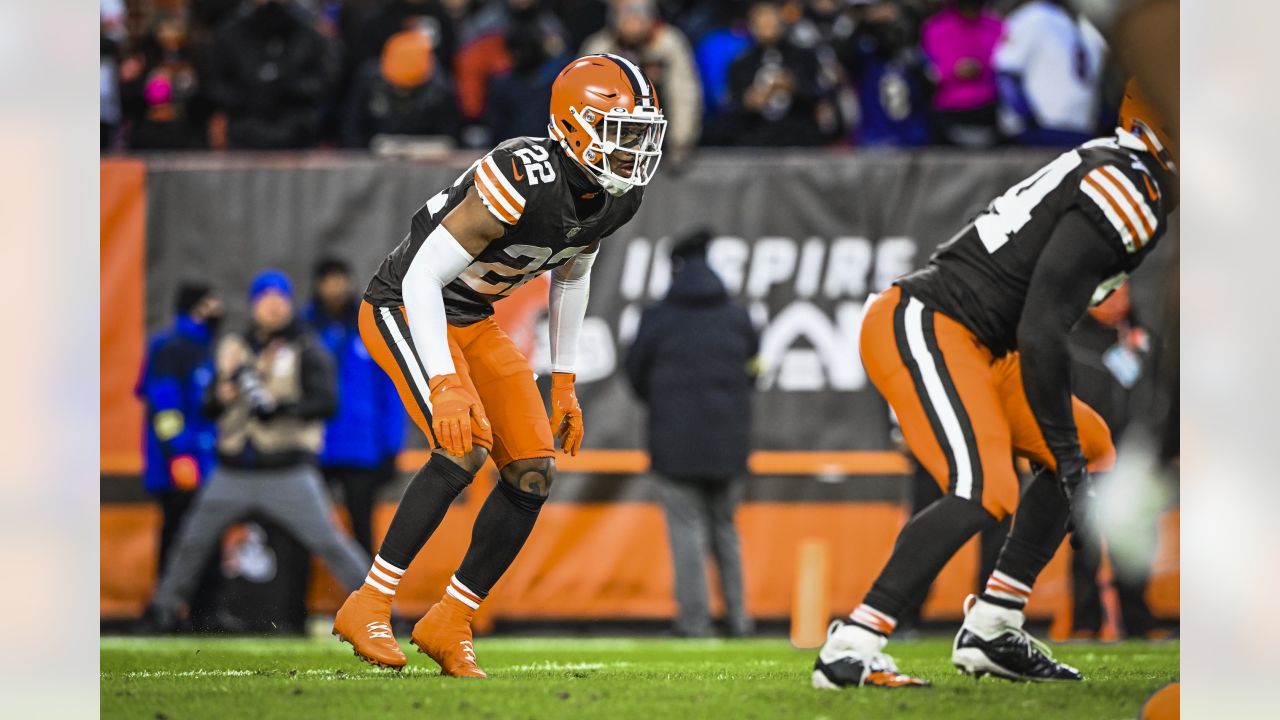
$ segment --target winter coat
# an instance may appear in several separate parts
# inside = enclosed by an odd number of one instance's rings
[[[214,352],[214,366],[217,380],[235,382],[242,392],[225,407],[217,397],[215,383],[205,395],[205,413],[218,422],[218,462],[226,466],[250,469],[271,469],[315,462],[322,445],[325,421],[335,413],[337,402],[333,362],[328,353],[304,325],[296,319],[263,343],[252,330],[244,335],[230,334],[219,340]],[[255,403],[255,395],[245,387],[250,376],[258,387],[265,390],[272,401],[269,411]]]
[[[337,411],[325,426],[323,447],[319,460],[321,467],[350,467],[375,469],[393,461],[403,447],[406,425],[406,416],[394,383],[369,354],[359,334],[355,304],[342,318],[331,318],[313,304],[304,310],[303,316],[321,343],[335,360],[337,381]]]
[[[775,47],[752,47],[737,58],[729,68],[729,86],[732,107],[733,143],[744,146],[793,146],[818,144],[823,140],[816,113],[820,90],[818,86],[820,68],[816,52],[783,40]],[[790,90],[777,90],[763,108],[753,109],[747,105],[748,90],[759,81],[781,73],[787,73],[793,82]]]
[[[312,28],[304,11],[288,4],[270,3],[263,5],[246,5],[241,14],[230,20],[217,31],[207,74],[207,88],[215,110],[226,113],[228,141],[232,148],[263,149],[307,148],[317,143],[324,109],[335,87],[338,69],[337,56],[329,41]]]
[[[648,406],[648,439],[653,471],[671,478],[707,481],[725,481],[746,472],[751,436],[751,395],[754,384],[753,362],[760,342],[746,310],[730,301],[723,283],[703,259],[687,261],[676,273],[666,298],[643,312],[637,334],[624,362],[627,376],[638,397]]]
[[[172,328],[159,332],[150,339],[143,369],[134,394],[146,405],[144,488],[151,493],[163,493],[175,489],[169,463],[176,457],[188,455],[195,460],[201,479],[206,478],[215,464],[216,426],[202,411],[203,398],[212,381],[211,334],[208,326],[180,314]]]

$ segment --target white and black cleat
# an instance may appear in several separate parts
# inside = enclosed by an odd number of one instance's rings
[[[930,683],[925,680],[899,673],[893,658],[883,653],[872,653],[858,652],[841,641],[837,634],[847,625],[839,620],[834,620],[828,630],[828,638],[815,662],[811,678],[812,686],[816,689],[837,690],[845,688],[866,686],[889,688],[930,687]]]
[[[1054,660],[1048,647],[1020,628],[1011,628],[991,639],[987,639],[962,626],[953,644],[952,661],[961,673],[978,677],[990,675],[1016,681],[1045,682],[1078,682],[1083,680],[1082,674],[1074,667]]]

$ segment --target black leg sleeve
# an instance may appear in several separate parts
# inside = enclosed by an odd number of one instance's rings
[[[911,519],[902,530],[889,560],[863,602],[896,619],[915,597],[926,590],[949,559],[975,534],[996,523],[996,519],[979,504],[949,494],[938,500]]]
[[[440,523],[453,501],[472,481],[474,475],[441,455],[433,454],[430,459],[411,480],[402,498],[378,553],[386,562],[406,570],[413,559]]]
[[[1014,523],[996,565],[996,570],[1029,587],[1033,587],[1036,579],[1058,548],[1065,536],[1070,511],[1068,502],[1053,473],[1046,470],[1037,474],[1022,497],[1014,517]],[[998,605],[1020,609],[1022,605],[995,598],[984,592],[983,599]]]
[[[515,559],[533,528],[541,508],[548,496],[521,490],[501,479],[488,496],[475,521],[471,543],[456,574],[458,580],[483,598]]]

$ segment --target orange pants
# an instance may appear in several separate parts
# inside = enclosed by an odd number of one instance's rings
[[[1017,455],[1050,468],[1057,467],[1027,400],[1022,383],[1020,358],[1015,352],[996,359],[969,329],[944,314],[931,310],[895,286],[871,303],[862,321],[861,357],[869,377],[897,415],[906,443],[918,461],[946,492],[980,503],[999,520],[1015,510],[1020,489],[1012,458]],[[1085,457],[1093,470],[1107,469],[1114,461],[1114,449],[1106,422],[1083,402],[1073,396],[1074,417]]]
[[[473,442],[488,449],[499,470],[513,461],[554,456],[554,445],[549,420],[529,362],[491,317],[466,327],[449,326],[447,332],[452,358],[457,372],[467,390],[479,399],[490,422],[487,431],[472,423]],[[434,448],[439,446],[432,430],[427,373],[413,346],[404,308],[375,307],[362,300],[358,318],[361,337],[371,356],[395,383],[406,410]]]

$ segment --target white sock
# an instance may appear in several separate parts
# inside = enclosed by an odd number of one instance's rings
[[[385,595],[393,597],[404,574],[405,570],[392,565],[379,556],[375,556],[374,561],[364,583]]]
[[[978,598],[966,615],[964,622],[965,627],[986,639],[991,639],[1010,629],[1021,629],[1026,615],[1021,611],[1002,607]]]
[[[862,655],[874,655],[880,653],[888,642],[888,638],[884,636],[853,624],[845,624],[836,630],[828,640],[824,648],[842,651],[852,651]]]

